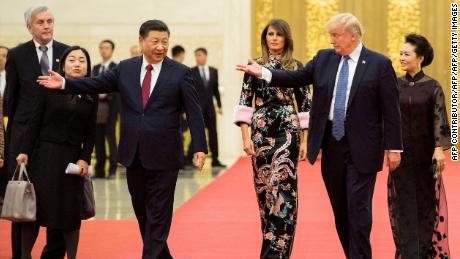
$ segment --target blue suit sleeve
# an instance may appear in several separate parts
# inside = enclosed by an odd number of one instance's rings
[[[96,77],[74,78],[66,78],[65,83],[65,93],[86,94],[94,94],[105,93],[118,92],[118,86],[119,70],[118,66],[113,69],[107,71]]]
[[[317,61],[319,55],[317,55],[304,66],[300,67],[296,71],[282,70],[270,70],[272,74],[272,78],[270,84],[270,86],[286,88],[299,88],[308,85],[312,84],[313,80],[313,75]]]
[[[400,112],[399,95],[397,88],[397,80],[395,72],[389,59],[385,59],[379,78],[380,103],[383,115],[384,133],[384,146],[385,150],[403,150]]]

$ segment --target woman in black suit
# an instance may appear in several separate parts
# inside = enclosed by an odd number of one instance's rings
[[[88,175],[88,169],[91,159],[91,154],[94,147],[96,116],[98,101],[97,95],[77,94],[68,95],[62,92],[44,90],[36,104],[34,119],[30,126],[37,129],[30,131],[37,135],[33,144],[28,144],[33,147],[32,156],[31,178],[35,186],[37,198],[37,223],[29,225],[23,232],[22,252],[23,258],[29,258],[34,243],[38,234],[39,226],[46,227],[54,232],[62,233],[65,243],[67,258],[76,258],[81,222],[81,209],[84,180],[82,176]],[[78,46],[74,46],[65,51],[62,57],[59,69],[61,74],[66,77],[85,77],[90,76],[91,72],[90,58],[88,53],[85,49]],[[81,169],[80,175],[65,174],[65,169],[69,163],[76,163]]]

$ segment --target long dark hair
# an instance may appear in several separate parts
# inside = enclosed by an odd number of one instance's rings
[[[84,54],[87,60],[87,71],[85,75],[85,77],[90,77],[91,75],[91,63],[90,56],[88,52],[85,48],[78,46],[72,46],[65,50],[60,59],[59,68],[59,69],[58,73],[65,77],[65,73],[64,70],[66,59],[71,52],[75,50],[81,50]]]
[[[285,44],[283,48],[283,52],[282,52],[280,61],[283,68],[294,70],[297,69],[297,64],[295,60],[292,56],[293,52],[293,41],[291,31],[289,24],[285,21],[281,19],[271,19],[265,27],[262,32],[261,37],[262,57],[257,62],[262,65],[267,65],[269,61],[269,50],[267,42],[266,37],[269,27],[271,27],[281,34],[281,35],[285,37]]]

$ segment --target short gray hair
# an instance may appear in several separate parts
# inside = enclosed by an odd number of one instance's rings
[[[36,14],[47,11],[50,9],[46,6],[42,5],[36,5],[27,9],[24,14],[24,18],[26,23],[26,25],[30,25],[32,21],[32,19]]]
[[[331,19],[327,22],[326,27],[327,31],[329,31],[339,26],[344,25],[346,30],[351,33],[356,33],[360,35],[362,37],[364,33],[363,28],[360,22],[359,21],[353,14],[349,13],[341,13],[329,18]]]

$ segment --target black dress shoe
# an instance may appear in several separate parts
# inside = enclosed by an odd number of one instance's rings
[[[212,162],[212,167],[223,167],[223,168],[227,167],[227,166],[223,164],[218,160]]]

